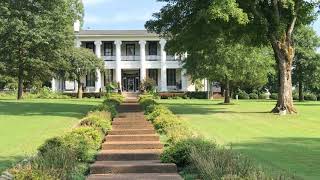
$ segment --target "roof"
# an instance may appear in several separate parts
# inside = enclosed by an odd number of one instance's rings
[[[151,33],[146,30],[82,30],[78,33],[77,34],[81,36],[83,35],[86,36],[86,35],[91,36],[108,35],[112,36],[115,35],[115,36],[119,35],[124,36],[122,35],[137,36],[159,36],[155,33]]]

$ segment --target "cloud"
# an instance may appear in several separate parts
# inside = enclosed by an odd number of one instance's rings
[[[99,24],[103,23],[110,24],[120,24],[134,22],[144,22],[151,18],[151,14],[153,13],[146,13],[139,15],[135,14],[137,15],[132,16],[132,14],[126,14],[123,13],[119,14],[115,14],[111,17],[105,17],[103,18],[99,16],[91,16],[93,15],[85,16],[84,18],[84,22],[87,24]]]

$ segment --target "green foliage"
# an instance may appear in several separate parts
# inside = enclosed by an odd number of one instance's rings
[[[85,118],[81,120],[80,125],[83,126],[89,126],[94,128],[98,130],[104,135],[110,130],[111,130],[111,115],[109,112],[101,111],[97,111],[95,112],[90,112]]]
[[[304,95],[304,99],[306,100],[313,101],[317,101],[317,96],[315,94],[311,93],[307,93]]]
[[[0,3],[1,10],[0,23],[0,66],[3,64],[5,68],[1,68],[6,75],[17,78],[20,82],[18,87],[21,91],[25,82],[47,81],[51,79],[60,65],[65,63],[61,55],[69,47],[74,46],[74,34],[72,26],[76,19],[81,20],[83,13],[83,6],[80,0],[71,0],[33,1],[20,1],[2,0]],[[20,92],[18,98],[22,98]]]
[[[259,98],[258,94],[254,93],[250,93],[249,96],[250,99],[258,99]]]
[[[143,98],[139,100],[140,105],[144,108],[142,109],[145,109],[149,106],[157,104],[155,100],[153,99],[147,98]]]
[[[107,95],[107,99],[105,100],[104,100],[103,104],[104,104],[117,107],[124,101],[124,97],[120,94],[116,93],[111,93]]]
[[[267,99],[267,95],[264,93],[260,93],[258,98],[261,99]]]
[[[89,144],[89,148],[95,150],[99,149],[100,147],[100,145],[103,139],[104,135],[101,135],[101,133],[99,131],[92,127],[79,127],[70,132],[65,138],[65,139],[69,139],[73,141],[75,139],[79,138],[79,139],[83,138],[83,140],[88,142]]]
[[[50,172],[44,172],[38,169],[34,169],[31,164],[27,164],[23,166],[20,166],[22,165],[13,168],[13,169],[10,170],[10,172],[13,176],[14,174],[15,179],[20,180],[56,180],[56,178],[55,178],[48,173]]]
[[[147,119],[152,122],[159,116],[162,115],[173,115],[171,111],[165,106],[161,105],[153,105],[151,104],[148,109],[148,112],[151,112],[147,114]]]
[[[114,90],[118,89],[118,83],[114,82],[109,82],[111,83],[107,83],[105,87],[107,95],[106,93],[107,98],[108,97],[110,93],[111,94]]]
[[[276,100],[278,99],[278,93],[272,93],[270,96],[271,99]]]
[[[43,99],[68,99],[71,97],[69,96],[61,94],[63,93],[55,92],[54,92],[50,89],[52,88],[44,87],[42,88],[41,88],[31,93],[26,93],[23,97],[23,98],[28,99],[32,99],[36,98]]]
[[[250,99],[249,94],[247,94],[244,90],[240,90],[240,88],[237,93],[234,95],[238,95],[238,98],[241,99]]]
[[[96,106],[91,110],[94,111],[106,111],[111,113],[111,117],[113,118],[117,116],[118,113],[115,106],[113,104],[109,103],[107,104],[103,103],[101,104]]]
[[[156,83],[155,80],[148,78],[146,78],[140,85],[141,92],[142,91],[150,92],[154,92],[155,90]]]
[[[178,142],[166,148],[165,149],[161,156],[161,158],[162,162],[171,163],[175,163],[179,167],[183,168],[189,166],[192,162],[190,155],[192,148],[196,147],[201,148],[202,148],[206,147],[215,149],[216,145],[210,141],[204,140],[200,138],[189,138]]]
[[[171,113],[160,113],[160,115],[155,118],[153,122],[153,123],[155,127],[158,131],[160,133],[162,133],[167,134],[169,130],[172,130],[182,125],[182,123],[176,116]]]
[[[208,94],[207,93],[209,92],[206,91],[204,92],[186,92],[186,96],[190,98],[191,99],[207,99]]]

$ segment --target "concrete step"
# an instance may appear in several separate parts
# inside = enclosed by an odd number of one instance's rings
[[[152,134],[147,134],[143,135],[107,135],[105,138],[106,141],[159,141],[160,139],[158,135]]]
[[[133,125],[135,124],[129,125],[124,124],[120,125],[112,125],[112,129],[116,130],[123,129],[127,130],[128,129],[149,129],[153,130],[154,128],[154,126],[150,124],[148,125],[141,125],[137,124]]]
[[[161,149],[163,148],[163,144],[160,143],[160,141],[119,141],[117,142],[114,141],[110,142],[106,142],[102,144],[102,149],[105,150],[126,150],[131,149],[129,150],[147,149]]]
[[[130,122],[128,123],[133,122],[147,122],[147,121],[144,116],[138,116],[133,118],[123,117],[119,118],[118,116],[118,118],[114,118],[113,121],[114,122],[123,122],[125,123]]]
[[[121,173],[175,173],[177,172],[177,168],[175,164],[171,163],[162,163],[159,161],[96,161],[95,163],[90,166],[90,173],[93,174],[108,174],[112,173],[116,174]]]
[[[136,173],[127,173],[125,174],[96,174],[88,176],[87,180],[182,180],[181,176],[179,174],[175,173],[144,173],[140,174]]]
[[[113,130],[109,132],[109,135],[136,135],[151,134],[155,134],[155,130],[153,129],[129,129],[123,130],[119,129],[121,130]]]
[[[162,152],[162,150],[147,149],[144,149],[140,150],[104,150],[100,151],[97,155],[97,160],[100,161],[127,161],[146,160],[158,160],[160,159],[160,155]]]

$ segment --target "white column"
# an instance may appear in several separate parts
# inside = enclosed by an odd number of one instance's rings
[[[56,81],[54,77],[51,82],[52,88],[50,89],[54,92],[56,92],[57,91],[56,86]]]
[[[120,87],[119,87],[121,90],[121,82],[122,84],[121,80],[122,82],[121,77],[121,46],[122,42],[123,41],[117,40],[114,42],[116,46],[116,82],[119,83]]]
[[[181,69],[181,90],[183,91],[187,91],[188,89],[188,77],[186,73],[186,70],[185,69]]]
[[[163,92],[167,91],[167,75],[166,70],[167,72],[166,61],[166,52],[165,50],[166,40],[162,39],[160,40],[161,50],[161,84],[160,82],[161,87],[161,91]]]
[[[76,39],[76,45],[74,45],[78,48],[80,48],[82,43],[80,40]]]
[[[142,40],[140,42],[139,40],[140,48],[140,80],[141,82],[145,80],[146,78],[146,69],[145,65],[146,61],[146,54],[145,49],[146,41]]]
[[[96,74],[97,78],[96,76],[95,88],[95,92],[100,92],[102,83],[101,73],[100,69],[97,68],[96,70]],[[95,41],[95,53],[98,58],[101,58],[101,46],[102,42],[100,41]]]

